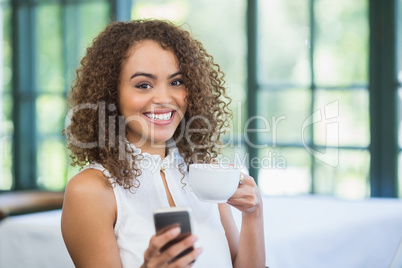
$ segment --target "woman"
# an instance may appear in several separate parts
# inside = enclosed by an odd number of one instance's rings
[[[62,218],[62,234],[69,252],[77,267],[187,267],[264,267],[265,259],[261,197],[253,178],[246,175],[233,196],[224,204],[201,203],[191,191],[187,183],[187,165],[196,162],[209,162],[217,156],[216,143],[227,121],[225,116],[230,115],[227,105],[221,98],[227,98],[222,73],[217,65],[199,42],[191,38],[190,34],[168,22],[153,20],[112,23],[96,38],[81,62],[69,102],[72,109],[71,123],[66,130],[73,163],[85,168],[67,183]],[[161,248],[180,234],[179,228],[171,229],[159,235],[155,235],[152,213],[156,208],[189,206],[192,210],[194,234],[162,252]],[[242,225],[239,233],[233,219],[230,205],[242,211]],[[191,246],[195,248],[188,254],[171,262],[175,256]]]

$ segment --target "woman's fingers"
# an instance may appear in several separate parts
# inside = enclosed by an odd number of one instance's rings
[[[198,257],[202,252],[202,248],[196,248],[184,256],[178,259],[171,263],[168,267],[191,267]]]
[[[230,200],[234,200],[239,198],[243,198],[247,196],[249,194],[254,194],[254,190],[256,187],[256,185],[254,179],[250,176],[243,174],[241,184],[240,182],[238,188],[236,191],[229,199]]]
[[[185,251],[191,252],[193,250],[194,244],[197,240],[197,236],[191,235],[186,238],[174,244],[161,253],[163,260],[163,261],[172,262],[174,262],[176,257],[180,254]],[[179,266],[182,267],[184,266]]]
[[[198,257],[201,252],[200,249],[194,249],[194,244],[197,239],[193,234],[180,241],[172,245],[165,249],[161,252],[164,246],[176,238],[180,235],[180,228],[176,227],[158,235],[155,235],[151,238],[149,246],[144,255],[145,267],[187,267],[193,261]],[[188,253],[182,257],[176,259],[178,255],[187,250],[188,250]]]
[[[145,251],[144,255],[144,259],[146,262],[150,260],[155,256],[159,256],[161,253],[160,251],[164,245],[165,245],[170,241],[174,239],[180,235],[180,227],[175,227],[161,234],[152,236],[147,250]]]
[[[242,182],[240,183],[238,188],[231,198],[226,202],[229,204],[243,212],[247,212],[246,213],[254,211],[257,206],[259,205],[260,201],[260,195],[259,190],[255,183],[254,179],[252,177],[242,173]]]

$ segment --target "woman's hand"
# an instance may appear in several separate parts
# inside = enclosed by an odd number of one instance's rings
[[[245,174],[241,174],[242,178],[241,182],[232,197],[228,199],[227,203],[232,206],[238,209],[242,212],[242,221],[241,225],[240,236],[236,236],[234,229],[238,229],[235,227],[230,227],[234,225],[233,218],[231,219],[232,223],[228,223],[226,214],[226,229],[228,240],[231,246],[231,252],[233,260],[233,267],[265,267],[265,249],[263,215],[263,206],[260,192],[253,178]]]
[[[262,210],[262,201],[260,192],[253,178],[241,172],[241,180],[239,184],[238,188],[234,194],[228,199],[227,203],[234,207],[238,209],[244,214],[250,214],[258,210]]]
[[[193,248],[195,243],[197,239],[194,235],[191,235],[181,241],[174,244],[162,252],[161,251],[162,247],[180,235],[180,227],[175,227],[161,234],[152,236],[148,247],[144,255],[144,264],[140,267],[144,268],[163,267],[191,267],[193,263],[202,252],[202,248],[195,248],[187,254],[177,259],[173,260],[175,257],[185,250],[189,248]]]

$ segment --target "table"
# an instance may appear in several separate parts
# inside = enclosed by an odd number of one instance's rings
[[[35,212],[44,211],[56,209],[60,209],[62,206],[64,196],[64,192],[56,192],[35,190],[28,191],[20,191],[8,192],[0,194],[0,220],[8,216],[13,215],[23,214]]]
[[[264,217],[267,264],[272,268],[324,268],[372,268],[389,268],[394,258],[402,261],[402,201],[395,199],[371,199],[360,201],[347,201],[328,197],[312,196],[280,197],[272,197],[264,196]],[[43,268],[66,267],[74,267],[65,248],[60,231],[60,224],[61,210],[50,211],[9,217],[0,222],[0,268],[38,267]],[[235,211],[234,215],[237,225],[241,225],[241,215]],[[392,268],[402,267],[398,264]]]

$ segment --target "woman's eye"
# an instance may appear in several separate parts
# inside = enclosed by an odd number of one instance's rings
[[[139,84],[135,86],[136,88],[143,89],[148,89],[152,87],[148,84],[144,83],[140,84]]]
[[[171,85],[174,86],[179,86],[183,84],[183,80],[176,80],[172,82]]]

